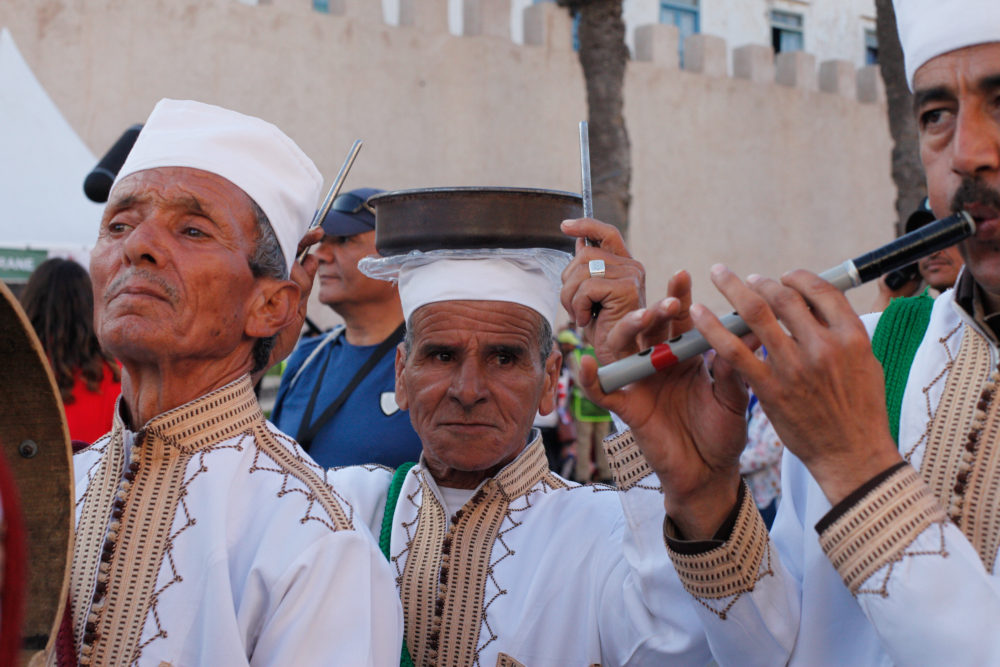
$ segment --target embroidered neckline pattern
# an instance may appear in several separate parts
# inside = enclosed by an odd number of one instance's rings
[[[325,472],[315,463],[301,455],[301,449],[290,437],[279,435],[288,443],[282,445],[262,420],[254,424],[253,431],[257,447],[250,473],[265,471],[282,475],[282,485],[278,495],[279,499],[289,494],[301,494],[307,502],[305,514],[300,522],[318,521],[333,531],[351,529],[353,525],[353,506],[330,485],[326,483]],[[305,488],[293,487],[292,480],[296,481]],[[314,513],[317,506],[322,510],[321,514]],[[269,465],[262,457],[269,459],[274,465]]]
[[[76,533],[71,574],[70,600],[73,612],[75,645],[82,665],[90,665],[97,620],[104,607],[103,597],[105,592],[110,558],[118,537],[118,530],[109,532],[114,513],[120,513],[131,482],[123,479],[125,455],[121,442],[121,424],[117,423],[100,458],[88,472],[88,487],[81,499],[83,505]],[[102,573],[104,582],[97,581]],[[119,489],[120,480],[124,488]]]
[[[516,555],[504,538],[521,524],[514,513],[530,508],[529,494],[536,490],[544,492],[567,485],[549,471],[539,438],[528,446],[521,456],[482,486],[450,520],[431,489],[427,471],[417,470],[420,500],[416,501],[417,491],[407,494],[408,502],[418,507],[415,531],[412,522],[401,525],[407,533],[406,561],[398,581],[406,622],[406,640],[416,665],[480,665],[480,653],[497,638],[490,625],[488,611],[491,605],[507,592],[495,578],[495,566]],[[399,572],[400,553],[392,559]],[[487,634],[480,637],[483,627]]]
[[[959,351],[950,371],[934,417],[928,428],[927,444],[921,467],[921,474],[951,519],[973,544],[986,570],[993,574],[997,551],[1000,546],[1000,517],[995,510],[1000,502],[1000,402],[995,399],[1000,374],[992,360],[990,343],[984,336],[970,327],[966,327]]]
[[[955,362],[955,358],[949,345],[949,341],[964,330],[965,325],[961,322],[937,341],[942,347],[947,360],[940,372],[921,390],[924,397],[926,420],[926,426],[923,434],[917,440],[910,449],[903,453],[903,458],[909,463],[914,453],[921,445],[926,443],[930,433],[934,411],[930,397],[930,393],[933,387],[947,378]]]
[[[157,608],[162,593],[183,579],[172,557],[176,539],[198,521],[186,499],[188,488],[208,467],[208,455],[223,449],[243,450],[247,444],[256,445],[255,456],[263,452],[277,464],[273,470],[286,475],[281,493],[300,492],[309,499],[303,523],[314,518],[334,530],[352,527],[349,519],[322,479],[298,454],[278,441],[266,424],[247,376],[192,402],[154,418],[139,433],[132,449],[132,462],[125,470],[124,425],[117,415],[111,437],[96,465],[87,473],[89,484],[81,499],[83,505],[74,553],[71,589],[75,637],[81,664],[129,664],[138,660],[149,643],[168,637]],[[291,488],[290,478],[297,478],[307,489]],[[327,512],[325,517],[311,513],[315,505]],[[242,435],[235,443],[221,444]],[[149,620],[151,630],[143,634]]]

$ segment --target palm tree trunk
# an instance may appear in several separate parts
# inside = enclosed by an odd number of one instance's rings
[[[876,0],[877,19],[876,26],[879,51],[878,55],[880,71],[886,88],[889,127],[894,144],[892,152],[892,176],[897,188],[896,210],[897,214],[897,234],[901,233],[906,220],[926,195],[925,177],[919,154],[918,134],[912,106],[912,97],[906,81],[902,50],[899,42],[892,0]]]
[[[595,217],[603,221],[617,226],[623,234],[627,234],[630,199],[629,191],[631,178],[630,145],[623,114],[623,95],[625,70],[629,57],[625,41],[625,27],[622,15],[622,0],[559,0],[559,4],[567,7],[579,17],[578,27],[579,57],[586,85]]]

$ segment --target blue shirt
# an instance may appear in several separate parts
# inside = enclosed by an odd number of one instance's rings
[[[336,413],[317,433],[308,450],[313,459],[323,467],[376,463],[394,468],[405,462],[418,460],[422,446],[410,422],[408,411],[399,409],[395,401],[394,349],[390,349],[358,385]],[[293,437],[297,437],[313,390],[320,385],[310,421],[315,422],[348,385],[355,374],[379,347],[349,345],[339,328],[327,334],[302,340],[290,357],[282,377],[271,419],[280,430]],[[320,376],[327,359],[325,376]]]

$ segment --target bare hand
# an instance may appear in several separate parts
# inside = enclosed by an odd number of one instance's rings
[[[603,344],[611,327],[629,312],[645,306],[645,271],[641,263],[631,257],[617,228],[593,219],[583,218],[562,222],[564,233],[577,238],[575,257],[562,273],[563,287],[561,294],[562,303],[575,325],[581,329],[585,340],[595,346],[595,353],[601,364],[613,361]],[[588,266],[591,260],[605,261],[605,277],[591,277]],[[597,246],[588,246],[584,241],[589,238],[598,242]],[[597,317],[593,317],[594,304],[601,305]]]
[[[586,357],[581,361],[580,383],[587,395],[599,405],[616,413],[629,425],[648,462],[661,480],[667,512],[687,539],[706,539],[713,535],[734,506],[739,483],[739,457],[746,443],[746,413],[747,393],[742,379],[723,360],[715,360],[710,366],[699,356],[609,394],[602,392],[597,377],[597,363]],[[673,277],[668,286],[669,297],[649,308],[632,312],[616,323],[609,333],[605,345],[616,359],[632,354],[690,329],[691,280],[683,270]]]
[[[722,359],[735,367],[751,386],[784,444],[805,464],[819,484],[833,505],[871,478],[901,459],[888,430],[882,369],[872,353],[866,330],[841,292],[814,274],[804,271],[790,272],[779,282],[753,275],[745,283],[721,265],[713,266],[712,279],[768,351],[767,360],[759,360],[743,342],[724,329],[715,316],[701,306],[692,307],[693,321]]]

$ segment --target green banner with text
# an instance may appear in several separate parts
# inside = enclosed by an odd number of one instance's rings
[[[0,280],[15,282],[25,282],[37,266],[47,258],[48,253],[44,250],[36,250],[5,248],[0,248]]]

